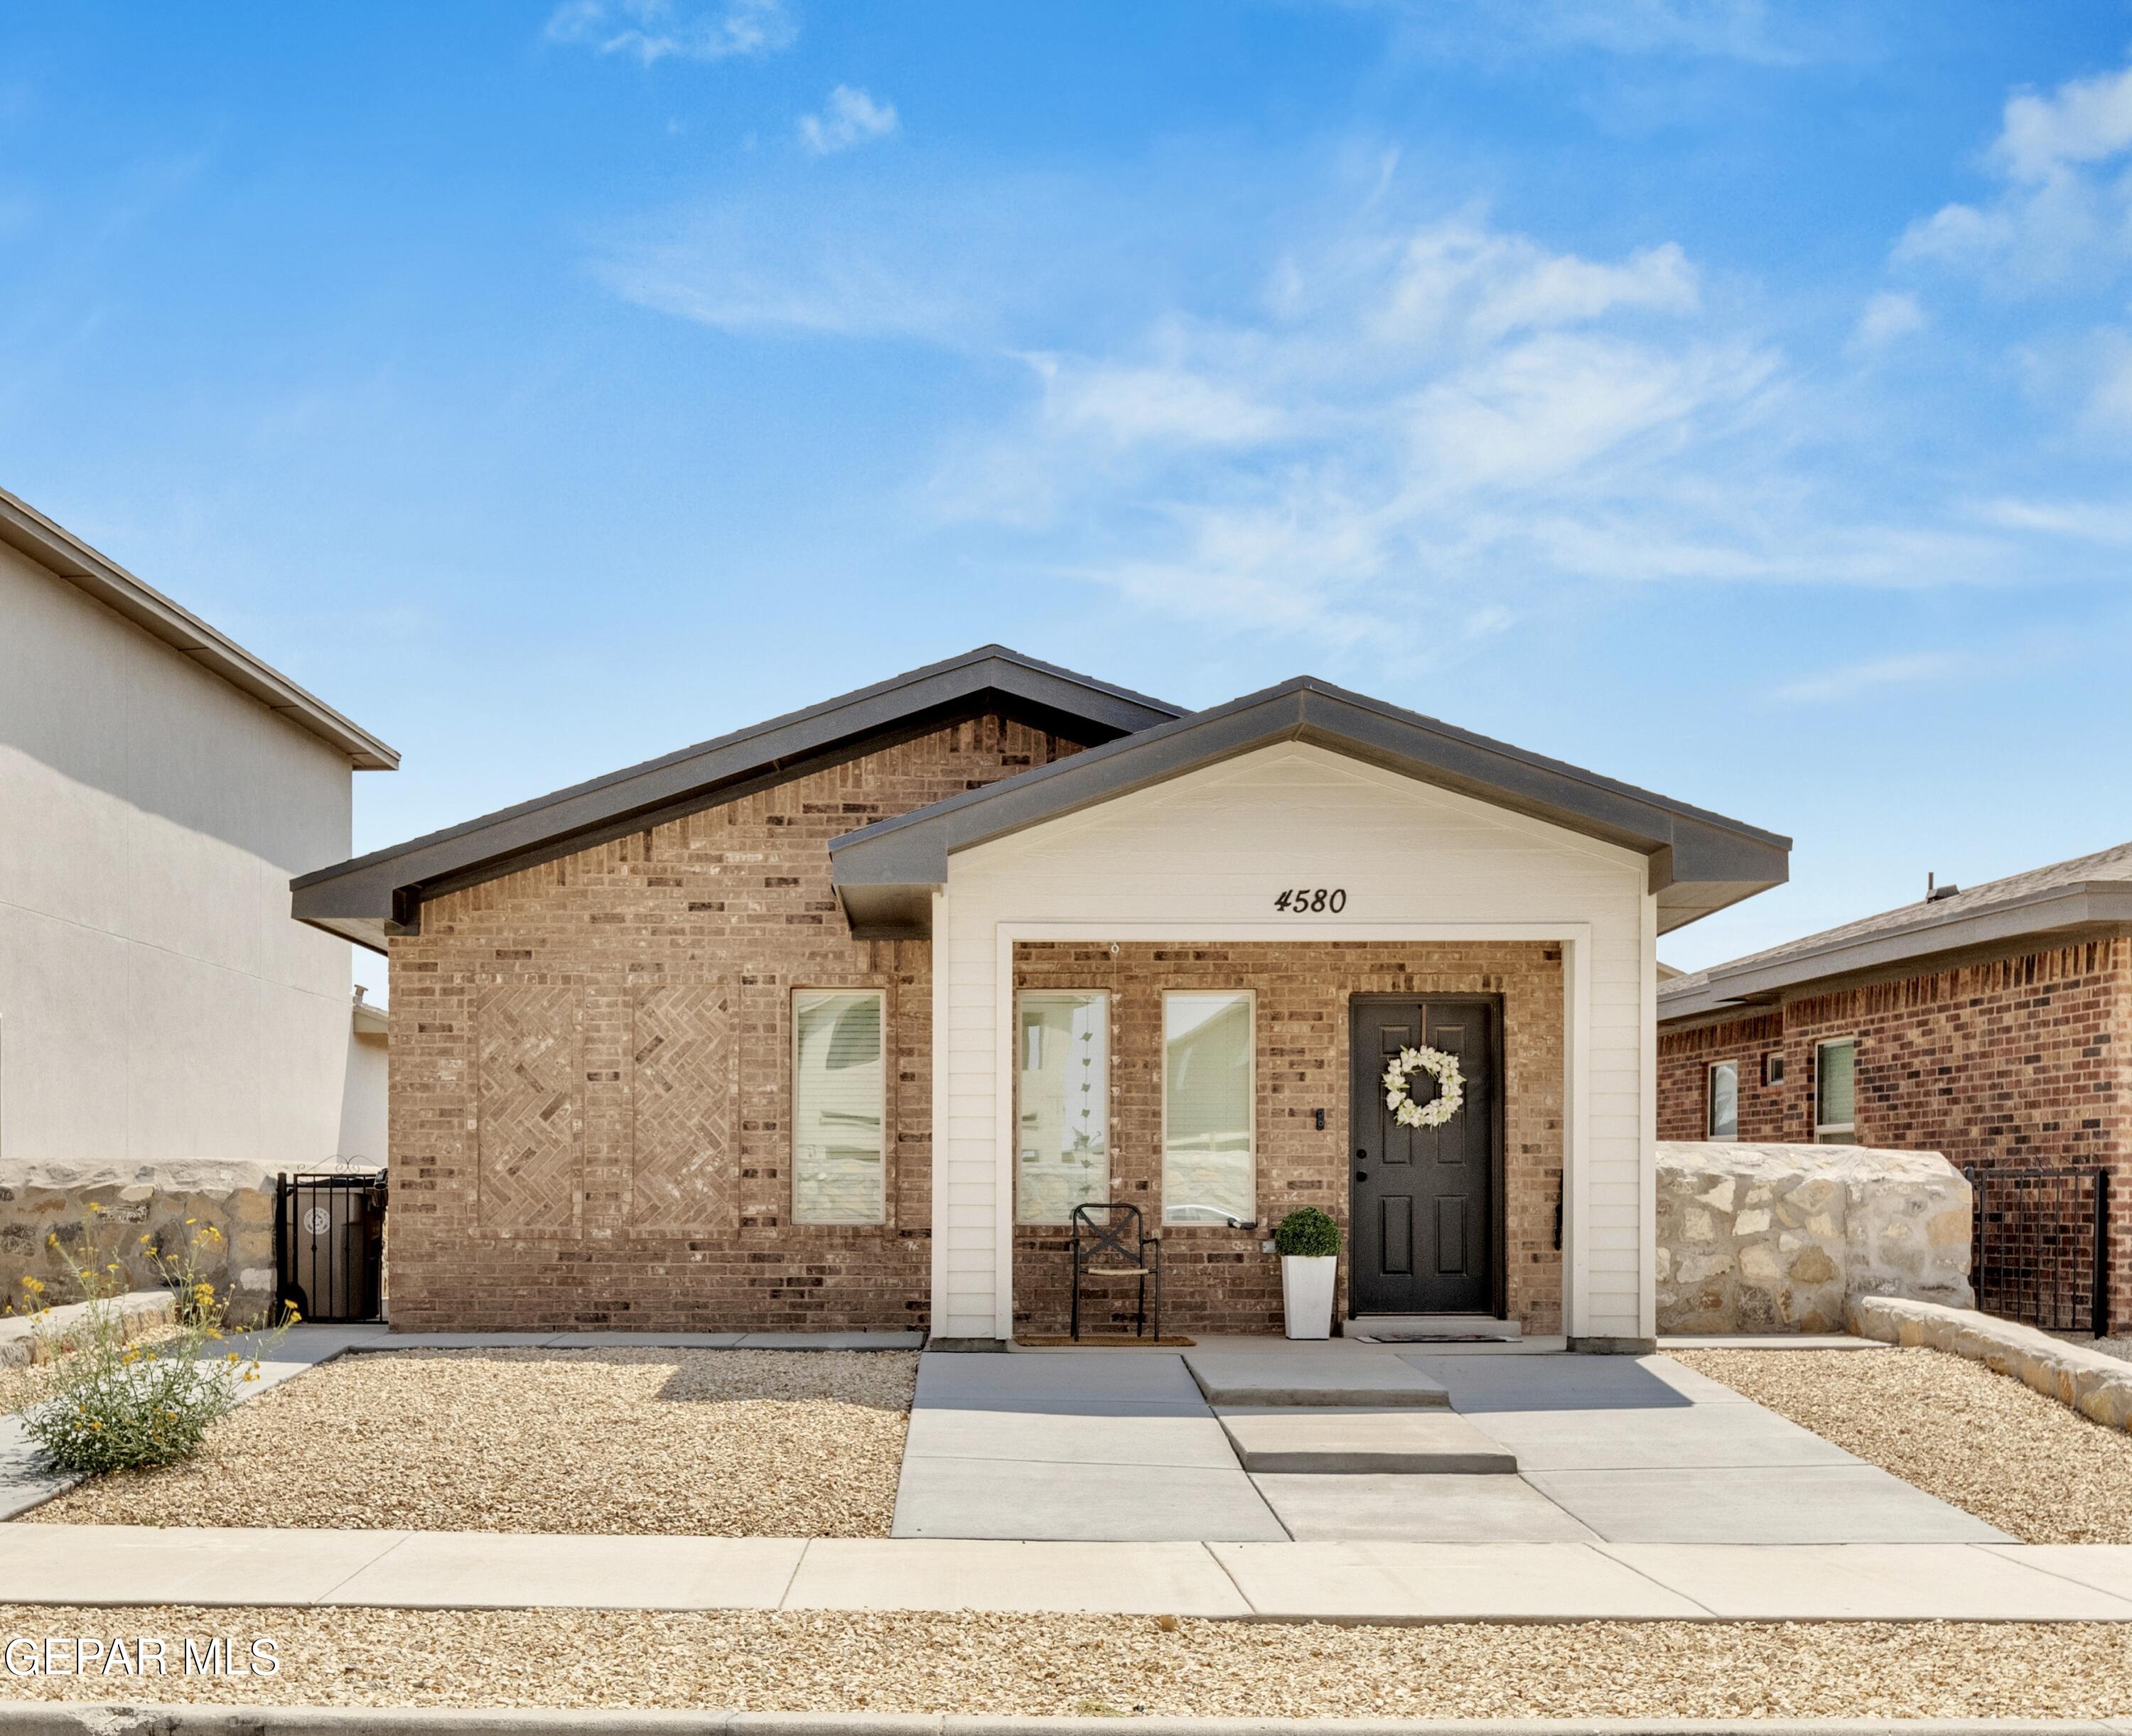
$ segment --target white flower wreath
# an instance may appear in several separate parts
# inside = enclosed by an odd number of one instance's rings
[[[1381,1081],[1386,1091],[1386,1105],[1400,1125],[1418,1128],[1438,1128],[1453,1118],[1462,1105],[1465,1080],[1456,1057],[1437,1048],[1407,1047],[1388,1064]],[[1438,1081],[1438,1094],[1425,1105],[1416,1105],[1409,1092],[1409,1078],[1416,1071],[1426,1072]]]

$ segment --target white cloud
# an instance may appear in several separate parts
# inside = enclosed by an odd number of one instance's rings
[[[760,56],[786,48],[798,37],[797,26],[785,9],[784,0],[715,0],[715,3],[692,3],[692,0],[566,0],[550,17],[544,33],[549,41],[589,46],[602,54],[627,54],[648,66],[670,56],[700,61]]]
[[[1877,420],[1856,376],[1793,371],[1765,335],[1729,304],[1713,308],[1697,263],[1669,240],[1605,255],[1578,253],[1493,225],[1481,212],[1405,219],[1374,173],[1366,198],[1315,232],[1286,225],[1258,276],[1168,271],[1153,220],[1174,199],[1088,200],[1072,184],[946,185],[867,171],[808,191],[649,223],[600,268],[622,295],[727,332],[920,341],[961,357],[972,381],[1006,381],[1009,394],[943,437],[914,504],[934,526],[981,539],[995,563],[1018,542],[1032,566],[1212,628],[1288,634],[1417,663],[1460,656],[1495,623],[1545,613],[1594,586],[1803,583],[1914,588],[2018,577],[2018,534],[1986,521],[1942,527],[1938,502],[1906,509],[1886,472],[1831,450]],[[1149,315],[1146,284],[1208,285],[1198,309]],[[1387,635],[1387,619],[1433,626]]]
[[[2071,165],[2097,161],[2132,149],[2132,67],[2121,71],[2067,81],[2048,98],[2022,92],[2005,104],[2002,132],[1992,153],[2013,180],[2034,183],[2047,181]]]
[[[801,116],[797,127],[803,143],[814,154],[824,156],[846,150],[856,144],[893,135],[899,128],[898,115],[893,103],[878,103],[864,90],[840,84],[829,93],[822,113]]]
[[[1866,350],[1878,350],[1900,338],[1923,328],[1928,321],[1917,296],[1907,292],[1883,290],[1870,298],[1856,324],[1852,340],[1855,348]]]
[[[1831,703],[1855,699],[1891,688],[1950,679],[1962,671],[1965,659],[1951,653],[1919,652],[1898,655],[1845,665],[1785,683],[1774,690],[1776,699],[1798,703]]]
[[[1243,391],[1210,381],[1182,367],[1168,365],[1136,366],[1085,362],[1043,353],[1028,359],[1045,388],[1044,420],[1059,432],[1096,434],[1122,444],[1163,440],[1208,445],[1254,443],[1272,437],[1284,420],[1278,409],[1254,400]]]
[[[1993,196],[1977,204],[1952,203],[1910,225],[1896,245],[1896,257],[1976,272],[2004,293],[2019,294],[2108,281],[2132,263],[2132,167],[2114,161],[2132,151],[2132,67],[2122,71],[2067,82],[2046,96],[2025,91],[2007,100],[1999,135],[1986,154],[1986,163],[2000,185]]]

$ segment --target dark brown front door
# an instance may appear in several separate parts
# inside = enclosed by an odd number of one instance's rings
[[[1494,1315],[1497,1310],[1497,1249],[1501,1206],[1496,1192],[1497,1134],[1501,1114],[1500,1004],[1491,996],[1403,1000],[1357,996],[1352,1011],[1352,1129],[1351,1314],[1457,1313]],[[1426,1046],[1456,1057],[1464,1079],[1464,1104],[1443,1127],[1419,1129],[1400,1125],[1386,1104],[1385,1068],[1403,1048]],[[1409,1094],[1418,1105],[1437,1094],[1431,1075],[1414,1072]]]

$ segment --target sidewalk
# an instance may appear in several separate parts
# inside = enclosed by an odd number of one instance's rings
[[[1553,1543],[1032,1542],[934,1539],[809,1540],[258,1529],[223,1530],[23,1524],[0,1526],[0,1578],[19,1604],[511,1609],[924,1610],[1137,1614],[1380,1624],[1459,1621],[1801,1620],[2132,1621],[2132,1547],[1957,1544],[1779,1545]]]

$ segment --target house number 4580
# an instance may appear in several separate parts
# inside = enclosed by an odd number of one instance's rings
[[[1275,909],[1292,914],[1338,914],[1343,910],[1347,901],[1347,893],[1344,888],[1325,889],[1322,888],[1283,890],[1275,899]]]

